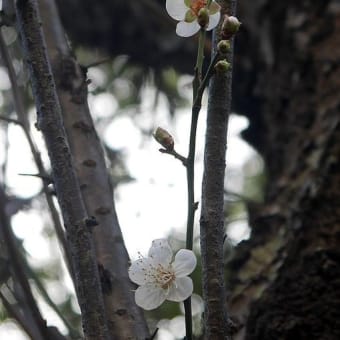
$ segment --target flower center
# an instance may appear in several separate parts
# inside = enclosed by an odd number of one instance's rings
[[[158,265],[157,269],[156,270],[156,274],[155,279],[158,285],[159,284],[160,285],[162,289],[169,289],[169,288],[176,277],[175,274],[171,268],[165,268],[161,265]]]
[[[194,12],[197,17],[200,9],[205,7],[207,3],[207,0],[192,0],[191,2],[190,9]]]

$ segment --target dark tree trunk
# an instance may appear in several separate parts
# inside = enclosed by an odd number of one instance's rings
[[[266,1],[251,10],[244,7],[240,18],[244,23],[244,35],[240,34],[236,54],[235,91],[234,100],[236,110],[248,116],[251,125],[243,135],[264,157],[268,179],[264,203],[250,210],[252,233],[250,240],[240,245],[229,267],[232,277],[231,295],[229,301],[234,317],[244,324],[234,339],[262,340],[293,339],[340,339],[340,208],[340,131],[339,127],[340,89],[340,20],[339,3],[335,1]]]

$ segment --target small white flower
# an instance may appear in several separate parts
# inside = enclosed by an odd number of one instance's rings
[[[193,281],[187,276],[193,271],[196,266],[196,257],[192,251],[185,249],[179,250],[175,256],[174,260],[172,263],[173,252],[166,239],[158,239],[153,241],[147,258],[141,258],[133,262],[129,269],[129,276],[132,281],[140,286],[135,293],[135,298],[136,304],[146,310],[151,310],[160,306],[166,299],[172,301],[178,302],[183,301],[189,297],[193,291]]]
[[[177,25],[176,30],[177,35],[184,37],[188,37],[193,35],[199,31],[200,27],[199,23],[197,21],[199,10],[207,6],[207,0],[166,0],[166,8],[169,15],[174,19],[180,21]],[[220,11],[221,7],[214,1],[212,1],[208,9],[209,13],[209,22],[206,30],[210,30],[217,26],[220,19]]]

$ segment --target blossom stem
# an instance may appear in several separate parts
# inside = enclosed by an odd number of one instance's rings
[[[198,47],[196,63],[195,70],[195,77],[193,83],[193,98],[195,101],[196,95],[197,97],[197,92],[201,84],[202,76],[202,69],[204,57],[204,45],[205,41],[206,33],[205,29],[201,28],[199,35]]]
[[[201,29],[199,36],[198,50],[195,71],[195,76],[193,82],[193,101],[190,132],[189,143],[189,150],[186,167],[187,173],[188,206],[187,224],[186,243],[186,248],[192,251],[193,245],[193,238],[194,218],[197,207],[194,200],[194,167],[196,143],[196,137],[198,118],[201,107],[201,99],[203,91],[201,91],[202,75],[202,70],[204,55],[204,46],[206,34],[206,30]],[[192,340],[192,322],[191,301],[190,297],[184,301],[185,313],[186,335],[186,340]]]

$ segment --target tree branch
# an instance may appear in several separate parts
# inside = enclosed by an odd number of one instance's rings
[[[229,114],[231,106],[231,87],[232,75],[230,70],[226,73],[216,73],[210,81],[208,105],[206,139],[204,157],[204,169],[202,189],[202,202],[200,222],[201,240],[202,266],[203,296],[205,303],[205,338],[214,340],[231,339],[227,320],[223,264],[224,214],[223,210],[224,202],[224,188],[226,141]],[[228,13],[230,15],[235,13],[236,1],[219,1],[222,7],[222,14]],[[217,44],[220,39],[219,27],[214,31],[213,38],[213,56],[216,51]],[[232,51],[228,56],[229,62],[232,63]]]
[[[103,296],[110,333],[113,338],[122,339],[132,338],[145,339],[149,334],[142,310],[136,306],[134,298],[134,286],[128,276],[129,257],[125,247],[113,200],[113,190],[105,162],[103,150],[90,113],[87,101],[87,89],[86,76],[74,57],[67,41],[65,35],[54,0],[40,0],[39,5],[43,19],[43,27],[46,39],[47,48],[51,62],[62,112],[64,125],[69,143],[74,159],[76,173],[82,188],[82,196],[89,215],[94,216],[99,225],[93,230],[94,240],[98,262],[102,274],[106,276],[102,278]]]
[[[86,339],[105,339],[109,338],[95,254],[90,232],[86,224],[87,214],[82,199],[79,185],[74,172],[73,162],[62,123],[60,106],[57,98],[53,76],[49,63],[45,43],[41,29],[41,21],[38,13],[37,2],[33,0],[18,0],[16,4],[17,19],[23,46],[25,58],[28,64],[32,83],[32,87],[38,112],[37,126],[43,133],[51,161],[53,178],[58,199],[62,212],[66,228],[67,235],[70,246],[75,273],[77,293],[83,320],[83,328]]]

